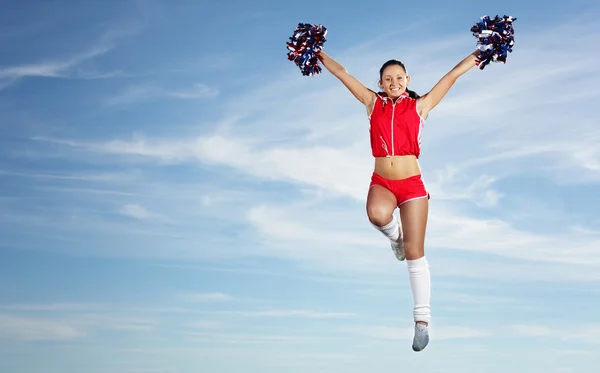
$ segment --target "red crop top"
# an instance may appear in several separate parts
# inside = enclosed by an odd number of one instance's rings
[[[417,99],[409,97],[408,93],[403,93],[395,102],[384,93],[380,92],[377,95],[371,115],[369,116],[370,124],[370,140],[373,157],[385,157],[394,156],[413,155],[419,158],[420,154],[421,134],[424,124],[424,119],[418,114],[417,107]]]

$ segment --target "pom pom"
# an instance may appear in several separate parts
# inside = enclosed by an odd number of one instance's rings
[[[511,52],[514,44],[514,35],[513,22],[517,19],[510,16],[499,17],[497,14],[493,19],[488,16],[481,17],[481,21],[472,26],[471,31],[478,41],[477,46],[480,51],[477,65],[482,70],[491,62],[499,62],[506,63],[507,54]]]
[[[289,60],[294,62],[300,69],[303,76],[310,76],[320,73],[322,69],[319,65],[317,55],[323,47],[326,37],[327,30],[324,26],[311,24],[299,23],[294,32],[293,36],[289,38],[291,41],[286,43],[289,51],[287,55]]]

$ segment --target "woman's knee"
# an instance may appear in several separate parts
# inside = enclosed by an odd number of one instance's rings
[[[374,203],[370,203],[372,204],[367,204],[367,214],[369,221],[373,224],[377,226],[384,226],[392,220],[393,216],[393,210],[390,210],[387,206]]]
[[[418,259],[424,256],[424,243],[420,240],[413,240],[404,236],[404,247],[406,258],[410,260]]]
[[[388,190],[377,185],[370,188],[366,206],[367,214],[370,222],[375,225],[379,226],[383,226],[387,224],[392,220],[393,214],[397,206],[395,196]]]

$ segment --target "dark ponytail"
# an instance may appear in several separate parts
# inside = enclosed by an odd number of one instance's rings
[[[397,65],[401,67],[405,72],[406,73],[407,71],[405,66],[403,62],[399,60],[393,59],[391,59],[384,63],[380,69],[379,73],[380,77],[379,81],[381,81],[383,73],[384,70],[389,66]],[[415,99],[421,97],[414,91],[410,90],[406,87],[406,92],[408,93],[410,97]]]
[[[416,99],[420,97],[420,95],[419,95],[414,91],[407,89],[406,90],[406,91],[409,95],[409,97]]]

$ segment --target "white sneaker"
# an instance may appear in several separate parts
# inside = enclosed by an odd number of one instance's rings
[[[417,352],[421,351],[428,345],[429,341],[429,332],[427,326],[419,323],[415,323],[415,329],[412,347],[413,351]]]
[[[393,250],[396,257],[399,261],[403,261],[406,259],[405,255],[402,230],[399,222],[398,224],[399,232],[399,236],[397,240],[398,241],[391,241],[390,239],[392,251]]]

